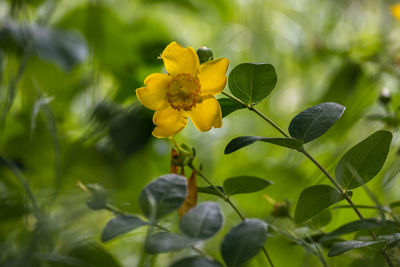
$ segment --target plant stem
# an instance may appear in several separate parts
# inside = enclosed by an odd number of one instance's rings
[[[191,169],[196,171],[198,175],[204,179],[219,195],[223,200],[229,204],[241,219],[243,222],[246,218],[231,201],[227,195],[226,195],[206,177],[202,171],[196,168],[192,165],[188,165]],[[268,253],[264,246],[262,249],[262,250],[268,261],[271,267],[274,267],[274,265],[271,258]]]
[[[320,163],[316,160],[303,148],[297,150],[302,153],[314,163],[314,165],[318,167],[325,176],[326,176],[342,195],[346,200],[357,215],[361,220],[365,220],[363,216],[359,210],[346,193],[342,188],[327,171]],[[274,122],[265,115],[251,105],[247,105],[239,99],[225,92],[221,92],[226,96],[252,111],[254,112],[281,133],[285,137],[291,137]],[[394,266],[393,264],[388,256],[384,250],[379,250],[387,262],[390,267]],[[371,236],[374,240],[378,239],[375,233],[371,229],[369,232]]]

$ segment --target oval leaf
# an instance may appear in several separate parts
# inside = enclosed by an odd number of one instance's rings
[[[343,199],[343,196],[334,188],[328,185],[315,185],[307,188],[303,190],[299,198],[296,209],[294,221],[295,219],[296,224],[300,224],[312,218],[333,204]]]
[[[242,109],[246,107],[244,107],[239,103],[232,100],[228,98],[219,98],[218,101],[221,107],[222,114],[222,118],[226,117],[227,116],[231,113],[239,109]]]
[[[228,144],[225,149],[224,154],[229,154],[244,147],[254,143],[254,142],[259,141],[260,141],[273,144],[284,147],[294,149],[298,149],[302,147],[303,146],[303,142],[301,140],[293,138],[270,138],[266,137],[248,136],[241,136],[243,137],[238,137],[231,140]]]
[[[160,177],[146,186],[140,194],[139,199],[139,205],[143,212],[147,218],[158,219],[179,208],[184,202],[186,198],[187,192],[187,180],[184,176],[173,174],[169,174]]]
[[[337,256],[342,254],[353,249],[365,247],[375,245],[377,245],[377,247],[380,247],[385,244],[386,241],[382,240],[380,241],[348,241],[335,243],[331,248],[328,253],[328,256],[331,257]]]
[[[337,237],[341,235],[350,233],[363,230],[368,230],[387,226],[390,224],[394,224],[394,222],[388,221],[384,221],[384,222],[378,219],[372,218],[371,219],[367,219],[355,221],[346,224],[341,226],[335,230],[331,232],[324,235],[320,240],[323,241],[329,240]]]
[[[217,233],[221,228],[223,224],[223,216],[220,207],[217,203],[211,202],[203,202],[190,210],[184,215],[180,221],[180,231],[188,237],[196,239],[207,239],[211,237]]]
[[[227,195],[231,195],[245,193],[251,193],[255,192],[260,191],[272,184],[270,181],[256,177],[252,176],[239,176],[235,177],[227,178],[224,182],[223,186],[224,190]]]
[[[108,241],[118,236],[119,235],[126,233],[139,227],[147,224],[148,223],[135,216],[127,215],[120,215],[114,218],[113,218],[108,222],[103,231],[102,234],[101,240],[104,242]]]
[[[336,179],[341,186],[346,189],[353,189],[363,185],[376,176],[383,166],[389,151],[392,138],[392,134],[388,131],[380,130],[371,135],[348,151],[337,164],[335,172]]]
[[[221,245],[221,253],[224,260],[226,264],[230,267],[239,266],[249,260],[253,257],[262,249],[267,238],[268,226],[265,222],[258,219],[247,219],[240,223],[230,230],[229,232],[225,237]]]
[[[289,132],[292,137],[302,140],[305,143],[309,142],[319,137],[325,133],[342,115],[345,110],[345,107],[339,104],[331,102],[327,102],[314,106],[303,111],[294,117],[290,123],[289,128]]]
[[[230,73],[228,79],[229,88],[233,95],[246,103],[251,105],[257,103],[261,101],[268,96],[275,86],[277,81],[277,77],[275,69],[272,65],[263,63],[242,63],[235,67]]]
[[[162,253],[180,250],[191,246],[198,242],[199,240],[192,239],[182,235],[179,235],[167,232],[159,232],[149,237],[148,242],[146,245],[146,250],[149,254],[153,254]]]
[[[191,257],[186,257],[188,258],[181,259],[173,263],[170,267],[223,267],[223,265],[218,262],[214,261],[212,261],[204,257],[200,256],[193,256]]]
[[[215,195],[219,197],[221,197],[221,196],[214,187],[210,186],[207,186],[203,187],[199,187],[197,188],[199,193],[203,193],[208,194]],[[223,187],[219,186],[215,186],[220,190],[220,192],[224,193],[224,191]]]

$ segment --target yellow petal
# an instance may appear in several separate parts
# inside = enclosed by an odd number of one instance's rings
[[[193,123],[199,131],[206,131],[210,130],[212,126],[220,128],[222,126],[221,117],[221,110],[220,106],[218,102],[212,95],[207,95],[209,96],[204,97],[202,102],[196,105],[196,106],[190,113],[190,117]]]
[[[185,48],[176,42],[172,42],[165,48],[161,56],[163,60],[165,68],[170,75],[175,75],[181,73],[188,73],[195,77],[196,77],[199,66],[199,59],[196,53],[193,48],[189,47]]]
[[[179,111],[169,106],[165,109],[160,111],[156,111],[153,117],[153,122],[156,126],[152,133],[155,137],[162,138],[169,137],[174,135],[181,131],[187,124],[187,116],[185,111]]]
[[[167,87],[171,79],[171,77],[165,74],[155,73],[147,76],[144,82],[145,83],[145,87],[138,88],[136,91],[136,95],[141,103],[148,108],[156,111],[164,109],[168,107],[168,103],[166,94],[167,92]]]
[[[396,18],[400,20],[400,3],[396,3],[398,4],[395,4],[390,7],[392,15]]]
[[[201,86],[201,94],[204,95],[209,94],[216,95],[220,93],[224,88],[227,80],[226,76],[226,72],[228,67],[229,62],[225,57],[220,59],[214,60],[206,62],[200,65],[199,70],[199,78]]]

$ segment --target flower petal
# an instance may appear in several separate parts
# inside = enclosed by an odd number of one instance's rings
[[[165,74],[155,73],[147,76],[144,82],[145,83],[145,87],[138,88],[136,91],[136,95],[141,103],[148,108],[154,110],[160,110],[164,109],[168,107],[168,103],[166,95],[167,91],[167,86],[171,79],[171,77]]]
[[[196,105],[196,106],[190,113],[190,117],[193,123],[199,131],[206,131],[210,130],[212,126],[219,128],[222,126],[221,108],[217,100],[211,95],[206,95],[208,96],[204,97],[202,102]]]
[[[396,3],[398,4],[395,4],[390,7],[392,15],[396,18],[400,20],[400,3]]]
[[[188,73],[195,77],[196,77],[199,66],[199,59],[196,53],[193,48],[189,47],[185,48],[176,42],[172,42],[166,47],[162,53],[161,57],[164,63],[165,68],[170,75],[175,75],[181,73]]]
[[[187,116],[185,111],[179,111],[169,106],[165,109],[160,111],[156,111],[153,117],[153,122],[156,126],[152,133],[155,137],[162,138],[169,137],[174,135],[181,131],[187,124]]]
[[[229,62],[225,57],[220,59],[214,60],[206,62],[200,65],[199,70],[199,78],[201,86],[201,95],[209,94],[216,95],[220,93],[224,88],[227,80],[226,76],[226,72],[228,67]]]

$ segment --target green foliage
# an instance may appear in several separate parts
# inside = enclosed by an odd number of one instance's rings
[[[188,237],[195,239],[200,239],[202,240],[210,238],[214,235],[221,229],[223,222],[223,216],[220,208],[218,204],[213,202],[203,202],[190,210],[184,215],[180,221],[180,229],[182,233]]]
[[[199,242],[199,240],[189,238],[185,236],[167,232],[160,232],[153,235],[148,239],[148,243],[146,245],[146,251],[150,254],[154,254],[163,253],[181,250],[181,249],[189,247]]]
[[[337,256],[354,249],[366,247],[382,247],[385,243],[385,241],[344,241],[346,242],[341,242],[335,243],[329,251],[328,256],[331,257]]]
[[[254,143],[255,142],[260,141],[273,144],[284,147],[294,149],[301,149],[303,145],[303,143],[301,140],[293,138],[270,138],[266,137],[248,136],[242,136],[244,137],[239,137],[235,138],[228,143],[225,149],[224,153],[227,154],[234,152],[244,147]]]
[[[360,220],[351,222],[343,225],[331,232],[324,235],[323,237],[319,240],[324,241],[338,237],[338,236],[358,231],[365,230],[369,230],[383,227],[387,227],[390,225],[388,224],[396,225],[396,223],[389,221],[381,221],[380,219],[370,218],[368,219]]]
[[[38,25],[25,25],[21,26],[14,22],[10,21],[0,29],[0,48],[14,50],[20,53],[33,53],[41,59],[52,62],[65,70],[71,70],[76,65],[84,61],[88,54],[88,49],[85,41],[78,35],[63,31],[56,30]]]
[[[297,225],[303,223],[317,215],[324,210],[343,199],[343,197],[336,189],[331,186],[327,185],[317,185],[306,188],[302,191],[297,203],[294,219]]]
[[[249,105],[256,104],[266,98],[271,92],[274,88],[277,82],[277,76],[275,72],[275,68],[271,64],[257,63],[242,63],[235,67],[230,73],[228,78],[228,82],[230,90],[232,94]]]
[[[129,215],[118,215],[110,220],[107,224],[103,230],[102,234],[101,239],[104,242],[108,241],[122,234],[124,234],[137,228],[148,224],[144,221],[139,218],[140,217]]]
[[[169,174],[160,177],[156,180],[147,185],[141,192],[139,198],[139,204],[141,209],[145,216],[152,221],[160,218],[168,214],[177,209],[184,203],[187,193],[187,182],[185,177],[178,175],[173,174]]]
[[[190,257],[184,258],[173,263],[170,267],[221,267],[223,266],[219,263],[215,261],[212,261],[204,257],[198,256],[194,256]]]
[[[233,177],[225,179],[223,186],[225,194],[229,196],[230,195],[240,194],[247,193],[251,193],[263,190],[267,187],[273,183],[269,181],[264,179],[252,176],[236,176],[238,177]]]
[[[241,104],[234,101],[228,98],[219,98],[218,101],[219,105],[220,103],[222,114],[222,118],[226,117],[227,116],[233,112],[237,110],[245,108]]]
[[[289,127],[289,132],[292,137],[301,140],[305,143],[307,143],[319,137],[325,133],[342,115],[345,110],[345,107],[339,104],[335,103],[323,103],[307,109],[303,111],[294,117],[291,121]]]
[[[248,219],[233,227],[229,232],[224,238],[221,247],[221,253],[224,260],[226,264],[230,267],[239,266],[251,259],[253,257],[262,249],[267,238],[268,226],[266,223],[258,219]]]
[[[392,139],[392,135],[390,132],[381,130],[376,132],[349,150],[340,160],[337,165],[335,172],[336,179],[343,188],[348,189],[353,189],[365,184],[377,175],[381,169],[387,157]]]

